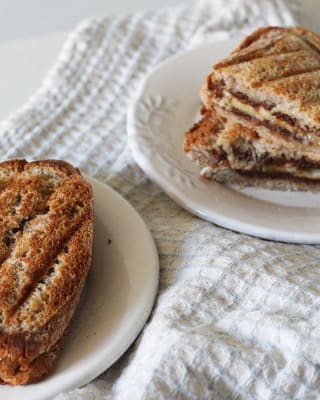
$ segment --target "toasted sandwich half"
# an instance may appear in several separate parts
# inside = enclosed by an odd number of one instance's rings
[[[287,147],[281,146],[277,143],[271,142],[259,136],[257,132],[242,125],[228,121],[212,111],[203,110],[203,117],[185,135],[184,150],[189,158],[196,162],[201,168],[200,174],[207,179],[211,178],[221,183],[231,183],[240,186],[258,186],[275,190],[306,190],[314,192],[320,191],[320,161],[314,161],[305,157],[301,157]]]
[[[287,147],[300,158],[305,158],[316,162],[320,161],[320,37],[305,28],[297,27],[290,28],[272,27],[260,28],[244,40],[240,45],[229,57],[214,65],[201,90],[201,98],[205,106],[234,123],[255,131],[259,136],[273,143],[278,147]]]
[[[69,164],[61,161],[51,160],[36,161],[29,163],[23,160],[12,160],[0,163],[0,384],[18,385],[39,381],[52,370],[61,348],[64,336],[74,312],[91,263],[93,227],[93,195],[91,187],[76,169]]]

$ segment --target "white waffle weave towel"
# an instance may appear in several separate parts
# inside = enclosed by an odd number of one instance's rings
[[[1,157],[48,158],[67,159],[87,173],[111,185],[129,200],[145,219],[155,238],[160,258],[160,290],[152,315],[139,338],[127,353],[105,373],[86,386],[57,396],[55,400],[146,399],[320,399],[320,277],[319,272],[320,248],[316,246],[302,246],[270,242],[231,232],[199,219],[180,208],[143,174],[133,161],[126,144],[126,111],[141,79],[158,63],[170,55],[183,51],[192,45],[263,25],[289,25],[302,22],[297,2],[281,0],[200,0],[173,8],[119,17],[86,20],[71,34],[56,63],[40,89],[26,105],[0,125],[0,141]]]

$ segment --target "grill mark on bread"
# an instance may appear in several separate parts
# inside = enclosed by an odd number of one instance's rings
[[[306,68],[299,71],[288,71],[284,73],[280,76],[259,82],[252,82],[251,85],[254,88],[258,88],[266,84],[272,83],[296,76],[309,74],[320,70],[320,66],[315,66],[317,67]]]
[[[313,43],[304,35],[300,34],[296,31],[293,30],[292,33],[298,40],[301,45],[308,50],[319,59],[320,59],[320,51],[318,47]]]
[[[29,221],[23,233],[16,243],[10,255],[0,269],[0,312],[5,319],[10,318],[23,303],[32,292],[33,288],[42,276],[46,274],[50,264],[55,258],[61,247],[61,243],[65,243],[68,239],[78,227],[82,220],[86,217],[88,210],[77,205],[82,199],[87,187],[81,184],[79,176],[74,176],[63,182],[50,197],[48,204],[54,211],[49,210],[46,216],[39,214]],[[66,214],[69,215],[68,225],[63,224]],[[46,240],[47,232],[50,232],[50,241]],[[68,196],[61,195],[67,192]],[[10,290],[14,287],[15,291]]]
[[[35,180],[25,180],[19,177],[7,185],[5,190],[0,193],[0,218],[1,222],[0,229],[0,268],[9,255],[17,239],[24,229],[25,224],[31,219],[34,213],[41,213],[44,204],[51,192],[48,187],[44,196],[42,196],[38,199],[27,196],[29,190],[40,188],[42,183]]]
[[[43,316],[48,308],[52,307],[59,310],[59,305],[64,303],[64,299],[68,299],[72,294],[73,282],[84,278],[77,274],[78,268],[83,262],[83,257],[79,254],[72,264],[67,261],[66,249],[62,248],[58,254],[57,259],[53,261],[46,276],[41,278],[28,298],[17,312],[12,321],[19,324],[27,324],[32,326],[37,325],[39,319],[43,322]],[[86,240],[87,222],[86,220],[73,236],[72,235],[66,245],[67,248],[71,248],[78,241],[80,244]],[[63,291],[56,289],[63,287]]]
[[[59,266],[62,265],[65,258],[65,256],[68,252],[69,244],[70,240],[74,237],[75,232],[80,229],[80,228],[83,223],[81,220],[80,224],[74,225],[72,229],[68,233],[67,237],[64,238],[64,242],[52,255],[48,260],[47,265],[43,269],[42,273],[32,280],[32,284],[27,287],[25,292],[19,300],[16,305],[11,311],[11,316],[18,311],[19,308],[25,308],[28,302],[37,291],[37,290],[41,292],[41,288],[42,286],[46,287],[51,284],[51,277],[56,273]],[[48,300],[48,291],[46,290],[40,298],[39,297],[37,302],[41,309],[36,310],[33,306],[30,311],[36,314],[36,313],[49,305],[44,303]],[[19,322],[26,321],[27,314],[23,317],[19,316]],[[27,308],[27,312],[29,311]]]
[[[290,54],[301,50],[301,48],[305,49],[309,51],[318,58],[320,58],[320,51],[318,47],[308,39],[309,38],[305,35],[309,33],[303,28],[285,28],[270,27],[266,28],[260,28],[242,42],[235,51],[240,53],[233,54],[229,57],[216,64],[213,68],[218,69],[236,64],[240,64],[244,62],[266,57],[266,51],[274,46],[274,51],[272,53],[268,53],[267,56],[272,55]],[[252,51],[249,50],[251,45],[260,40],[263,35],[268,40],[267,44]],[[287,45],[289,49],[287,51],[283,51],[281,45],[279,50],[276,46],[284,39],[285,34],[287,34],[288,41]],[[273,38],[267,35],[273,32],[282,33],[282,36]],[[261,56],[253,58],[249,58],[253,55],[261,53]],[[292,40],[292,37],[296,42],[295,44]]]
[[[62,254],[65,253],[65,248],[66,246],[64,242],[61,247],[47,259],[48,263],[44,265],[42,271],[37,271],[36,276],[31,276],[31,283],[25,287],[23,292],[21,296],[14,306],[9,310],[10,319],[13,320],[12,316],[17,312],[19,308],[23,308],[24,306],[32,296],[36,290],[37,287],[40,287],[41,292],[41,285],[49,283],[50,282],[46,279],[56,272],[56,264],[54,260]],[[76,225],[69,233],[67,237],[64,238],[65,241],[69,241],[69,239],[73,236],[75,231],[80,227]],[[44,302],[48,299],[40,296],[38,303],[39,307],[43,307],[45,306]],[[26,311],[37,313],[40,309],[37,310],[34,308]],[[19,317],[20,322],[23,320]]]
[[[214,65],[214,69],[217,70],[235,65],[239,65],[247,62],[251,62],[266,57],[266,50],[271,49],[275,44],[278,40],[273,40],[267,45],[261,48],[256,49],[251,52],[246,52],[245,54],[233,55],[231,57],[224,60]],[[292,54],[301,50],[296,48],[291,50],[285,51],[275,51],[267,55],[269,56],[274,56],[286,54]]]
[[[272,27],[263,27],[259,28],[249,35],[244,38],[236,50],[239,51],[244,49],[248,47],[253,43],[255,42],[263,36],[266,36],[273,32],[273,31],[278,28]]]

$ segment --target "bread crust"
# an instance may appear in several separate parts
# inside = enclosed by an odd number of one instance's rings
[[[73,315],[91,263],[93,227],[93,196],[91,187],[83,178],[78,170],[63,161],[51,160],[36,161],[28,163],[24,160],[13,160],[0,163],[0,254],[0,382],[15,385],[38,381],[52,369],[61,347],[63,337]]]
[[[212,177],[217,183],[232,185],[239,188],[250,187],[257,187],[265,189],[283,191],[307,191],[313,193],[320,193],[320,185],[316,182],[305,179],[298,179],[288,175],[281,175],[281,174],[270,176],[272,175],[255,173],[249,174],[244,174],[243,171],[237,171],[230,169],[223,169],[225,170],[216,171]]]

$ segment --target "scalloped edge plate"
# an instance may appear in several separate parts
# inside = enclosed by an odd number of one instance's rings
[[[212,65],[225,56],[238,44],[239,40],[230,39],[212,44],[208,44],[170,58],[154,69],[143,82],[134,101],[129,109],[127,123],[129,142],[135,160],[148,176],[158,184],[175,201],[190,212],[208,221],[232,230],[267,239],[279,241],[301,243],[320,243],[320,194],[300,192],[284,192],[255,188],[246,188],[241,190],[211,181],[204,181],[199,176],[199,170],[183,153],[184,134],[198,117],[200,106],[199,90]]]

